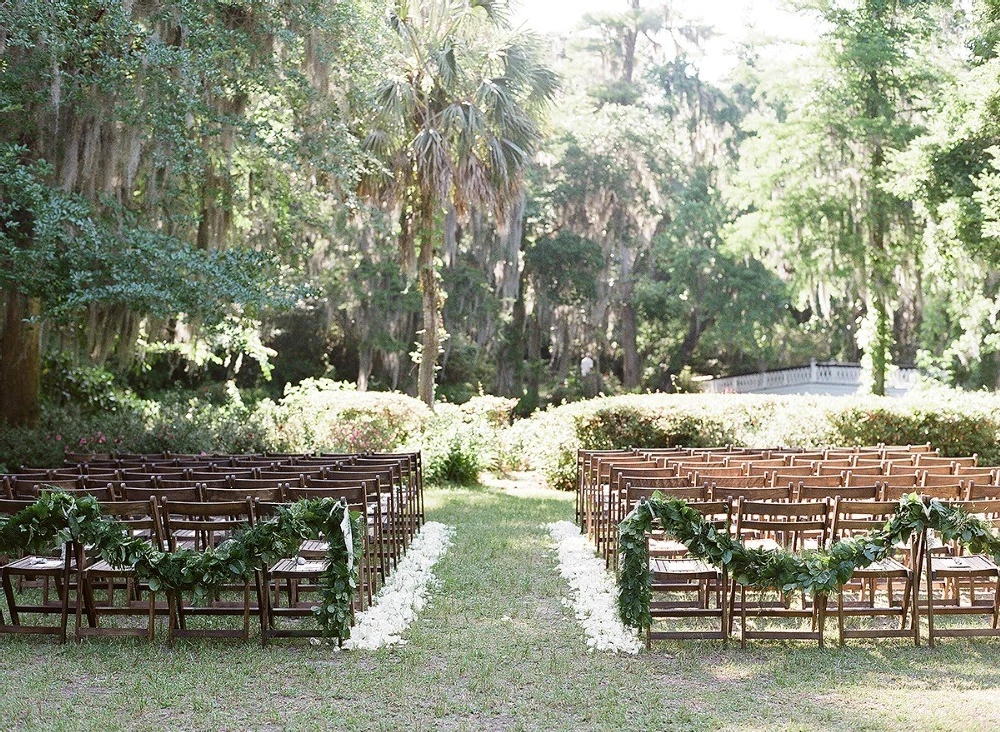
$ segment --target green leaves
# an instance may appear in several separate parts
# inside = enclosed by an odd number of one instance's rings
[[[358,580],[358,561],[363,550],[364,530],[360,513],[350,512],[354,562],[350,564],[342,524],[347,507],[331,498],[308,499],[279,508],[275,516],[253,526],[248,526],[215,548],[204,551],[182,550],[172,553],[161,553],[143,540],[130,535],[118,521],[102,515],[99,503],[92,497],[77,497],[66,491],[45,492],[36,502],[13,516],[0,518],[0,553],[43,552],[70,541],[90,547],[104,560],[115,567],[130,568],[155,591],[164,590],[192,591],[197,600],[204,600],[222,585],[251,578],[255,570],[274,558],[293,555],[302,540],[323,537],[329,542],[326,557],[329,566],[319,581],[323,603],[316,613],[325,636],[343,638],[350,637],[352,596]]]
[[[848,581],[856,568],[867,566],[890,556],[895,545],[927,527],[940,532],[944,541],[957,540],[974,553],[985,553],[1000,559],[1000,536],[983,520],[935,499],[926,504],[914,493],[901,499],[895,515],[883,528],[864,537],[851,538],[835,543],[830,549],[795,554],[781,548],[769,551],[747,548],[738,540],[716,531],[698,512],[679,499],[665,500],[658,495],[639,505],[619,525],[621,557],[619,579],[619,615],[628,626],[647,627],[650,622],[651,588],[645,535],[656,521],[667,532],[686,545],[693,556],[719,566],[726,566],[735,582],[759,588],[780,588],[786,592],[799,591],[813,595],[834,593]]]

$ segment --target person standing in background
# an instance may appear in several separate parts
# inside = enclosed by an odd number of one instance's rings
[[[598,373],[594,369],[595,364],[591,353],[587,352],[581,360],[580,365],[580,372],[586,398],[592,398],[596,396],[597,392],[597,377]]]

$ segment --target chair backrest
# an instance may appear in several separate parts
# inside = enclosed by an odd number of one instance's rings
[[[966,491],[963,500],[967,501],[1000,498],[1000,486],[992,484],[981,484],[973,480],[966,483]]]
[[[804,464],[806,465],[788,466],[784,467],[775,471],[774,476],[775,480],[779,480],[783,481],[808,476],[815,475],[815,472],[811,464]]]
[[[766,488],[771,486],[770,482],[767,476],[748,476],[744,475],[734,476],[720,476],[702,480],[699,472],[697,483],[703,485],[708,484],[713,493],[724,488]]]
[[[976,465],[978,461],[978,455],[954,457],[942,457],[926,454],[919,454],[916,461],[916,466],[921,469],[932,466],[947,466],[952,468],[959,464],[966,467],[972,467]]]
[[[965,476],[967,474],[980,475],[991,474],[995,476],[996,472],[999,468],[996,466],[983,465],[967,466],[960,464],[956,465],[957,474]]]
[[[610,484],[620,489],[629,480],[659,479],[667,482],[662,484],[681,486],[691,484],[686,476],[677,476],[671,468],[653,467],[637,467],[631,465],[613,466],[609,478]]]
[[[100,507],[103,515],[114,519],[123,525],[132,536],[139,536],[148,540],[153,547],[160,551],[164,551],[166,547],[163,537],[162,521],[156,499],[151,497],[147,500],[131,501],[101,502]]]
[[[743,498],[754,501],[790,501],[794,493],[790,485],[785,486],[763,487],[745,487],[727,486],[709,487],[709,500],[715,500],[727,499],[734,500]]]
[[[919,465],[915,467],[918,474],[925,473],[937,475],[955,475],[955,467],[953,463],[951,464],[937,464]]]
[[[832,539],[835,542],[859,534],[864,534],[884,527],[886,523],[895,513],[898,507],[898,502],[892,501],[855,500],[841,496],[835,500],[833,512]]]
[[[855,465],[846,471],[856,476],[881,476],[884,471],[884,466],[880,463],[876,465]]]
[[[814,461],[812,465],[815,473],[819,475],[830,474],[838,474],[842,471],[850,468],[854,466],[854,459],[826,459]]]
[[[597,458],[591,462],[592,481],[599,481],[603,483],[609,482],[612,468],[628,465],[638,467],[658,467],[656,461],[645,460],[637,456],[629,456],[631,457]],[[356,465],[351,465],[351,470],[356,470],[361,467]],[[334,471],[327,471],[331,473]]]
[[[817,540],[820,547],[824,547],[829,534],[829,522],[830,504],[828,500],[788,503],[740,499],[737,504],[735,530],[737,535],[755,534],[772,537],[785,547],[794,545],[805,533],[818,534]]]
[[[40,491],[49,488],[55,488],[67,491],[73,491],[80,487],[82,479],[60,479],[46,478],[42,476],[24,476],[18,473],[10,481],[10,487],[13,498],[35,498]]]
[[[694,472],[695,482],[702,482],[711,481],[717,478],[731,478],[746,477],[746,474],[742,466],[731,466],[733,467],[713,468],[701,468],[688,472]]]
[[[812,467],[811,463],[824,460],[827,455],[826,451],[820,452],[807,452],[793,453],[789,454],[789,466],[802,466],[804,465]]]
[[[193,483],[183,487],[172,487],[174,488],[133,486],[126,482],[122,487],[122,498],[127,501],[147,500],[151,497],[162,502],[163,498],[176,501],[198,502],[204,500],[200,485]]]
[[[762,471],[772,472],[779,471],[788,464],[784,458],[772,459],[750,460],[744,460],[742,465],[748,474],[752,475],[764,473]]]
[[[368,493],[364,485],[340,487],[317,487],[313,486],[303,487],[294,487],[289,489],[288,496],[291,501],[309,498],[328,498],[343,499],[354,510],[364,509],[363,513],[367,511]]]
[[[275,489],[284,490],[290,483],[290,479],[286,476],[278,479],[244,478],[240,477],[230,479],[230,487],[241,490],[252,489]]]
[[[228,479],[229,477],[252,478],[254,474],[253,469],[239,469],[231,467],[216,466],[214,470],[209,470],[194,471],[190,472],[189,477],[192,481],[201,482],[221,479]]]
[[[43,483],[37,492],[36,497],[44,493],[51,491],[64,491],[72,494],[76,497],[88,496],[96,498],[100,501],[114,502],[117,497],[114,487],[109,483],[102,487],[80,487],[69,490],[61,488],[50,487]]]
[[[268,502],[282,502],[285,498],[285,488],[289,483],[286,483],[271,487],[264,486],[223,488],[215,487],[207,488],[203,486],[202,491],[204,500],[212,502],[225,502],[238,501],[245,498],[256,499]]]
[[[963,498],[966,491],[964,484],[960,482],[952,485],[918,487],[917,490],[922,496],[927,497],[950,501],[959,500]]]
[[[721,500],[694,500],[688,502],[688,506],[701,513],[704,519],[728,535],[732,530],[732,515],[733,503],[728,499]]]
[[[339,469],[334,471],[327,471],[326,476],[326,480],[339,480],[360,481],[372,478],[376,478],[378,481],[379,489],[383,491],[390,489],[395,483],[393,471],[388,469],[351,470],[343,469]],[[311,481],[307,480],[307,488]]]
[[[174,501],[167,498],[160,503],[165,537],[170,551],[177,551],[183,541],[194,535],[194,548],[200,550],[215,546],[236,530],[253,522],[252,502],[246,498],[240,501],[218,502],[201,502]]]
[[[978,517],[990,524],[995,529],[1000,527],[1000,499],[982,499],[971,501],[955,501],[950,504],[951,507],[961,509],[967,513]]]
[[[913,469],[909,473],[903,474],[893,474],[885,475],[879,478],[879,482],[883,483],[887,488],[894,489],[911,489],[909,490],[904,490],[903,493],[913,492],[919,481],[919,476]]]
[[[953,474],[943,475],[934,474],[923,472],[919,484],[922,487],[945,487],[956,486],[963,481],[968,480],[968,476],[961,476]],[[989,478],[987,474],[985,482],[988,482]]]
[[[319,479],[306,476],[303,486],[289,486],[289,492],[293,488],[297,489],[302,487],[307,488],[318,489],[333,488],[337,489],[358,486],[364,487],[369,495],[376,493],[379,487],[379,479],[374,476],[370,476],[359,478],[355,478]]]
[[[641,499],[649,500],[655,494],[659,494],[665,499],[681,499],[687,501],[697,501],[702,502],[708,500],[708,492],[706,486],[660,487],[641,485],[636,485],[631,482],[627,482],[625,488],[627,510],[631,510]]]
[[[791,481],[798,485],[803,485],[818,488],[826,488],[835,487],[843,485],[846,474],[844,470],[838,473],[826,475],[819,475],[803,476],[795,480]]]
[[[873,501],[880,498],[882,489],[880,484],[863,486],[856,486],[820,487],[800,484],[797,489],[796,500],[801,501],[813,501],[826,499],[831,500],[838,498],[853,500]]]
[[[32,499],[0,499],[0,515],[7,516],[11,516],[16,514],[28,507],[34,505],[35,501]]]
[[[190,487],[198,483],[201,487],[224,488],[229,487],[230,483],[228,476],[220,476],[213,479],[194,478],[177,480],[169,479],[160,479],[157,484],[160,489],[169,489]]]

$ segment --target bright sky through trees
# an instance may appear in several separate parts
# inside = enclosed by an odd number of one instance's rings
[[[672,6],[674,12],[681,16],[700,21],[715,28],[719,36],[707,44],[701,70],[707,78],[718,78],[731,69],[735,59],[735,49],[749,34],[791,40],[815,37],[818,32],[815,19],[787,11],[780,0],[675,0]],[[625,0],[523,0],[515,12],[515,18],[529,27],[541,33],[565,33],[577,27],[586,13],[625,12],[629,5]],[[649,0],[648,5],[652,8],[657,2]]]

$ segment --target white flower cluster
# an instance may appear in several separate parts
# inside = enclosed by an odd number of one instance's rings
[[[618,653],[637,654],[642,646],[635,632],[623,624],[618,615],[616,603],[617,590],[615,580],[607,570],[603,561],[595,555],[594,545],[580,532],[577,526],[567,520],[545,525],[556,544],[559,561],[558,572],[568,581],[573,598],[572,602],[564,599],[564,604],[573,608],[576,618],[586,633],[588,649]]]
[[[405,643],[401,636],[426,605],[429,588],[436,582],[431,569],[445,553],[452,542],[455,528],[436,522],[427,522],[411,543],[406,553],[377,595],[373,606],[356,616],[356,622],[351,631],[351,638],[344,642],[344,649],[374,650],[386,646]]]

